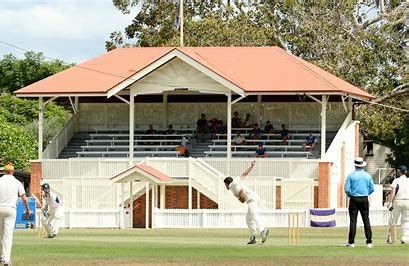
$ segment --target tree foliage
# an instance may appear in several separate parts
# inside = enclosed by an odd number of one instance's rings
[[[19,169],[28,170],[30,166],[30,160],[37,158],[37,143],[33,136],[28,133],[21,125],[9,123],[7,121],[4,117],[0,115],[0,164],[2,165],[7,162],[13,162],[16,168]]]
[[[0,164],[10,161],[14,163],[17,169],[29,170],[29,161],[37,158],[37,130],[33,130],[33,125],[36,125],[39,112],[39,105],[38,101],[18,98],[10,94],[14,91],[67,68],[69,66],[58,60],[52,61],[45,61],[44,57],[41,53],[27,52],[24,59],[18,59],[14,56],[10,54],[4,56],[0,63]],[[45,121],[44,132],[44,148],[53,139],[55,135],[65,124],[71,115],[65,108],[54,103],[49,103],[46,107],[44,114]]]
[[[59,60],[50,61],[46,61],[42,53],[26,52],[23,59],[19,59],[11,54],[4,55],[3,59],[0,62],[0,93],[5,92],[9,93],[52,75],[69,67],[70,66]]]

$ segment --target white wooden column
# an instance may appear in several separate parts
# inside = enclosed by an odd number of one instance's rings
[[[257,122],[260,128],[262,128],[261,114],[262,112],[261,113],[262,105],[262,97],[261,95],[257,95]]]
[[[124,228],[124,216],[125,208],[124,195],[125,197],[124,192],[124,185],[126,184],[122,183],[120,184],[121,186],[121,201],[120,206],[121,208],[119,220],[120,220],[120,228]]]
[[[135,108],[134,103],[134,94],[131,88],[130,92],[129,111],[129,166],[130,168],[133,164],[134,158],[134,113]]]
[[[129,183],[130,196],[129,194],[130,209],[130,213],[129,217],[130,221],[130,227],[133,228],[133,200],[134,202],[133,197],[133,183],[131,180]]]
[[[80,97],[76,96],[74,98],[74,105],[77,112],[79,111],[79,98]]]
[[[149,228],[149,182],[146,182],[145,187],[146,192],[145,197],[145,228]]]
[[[167,106],[168,94],[165,92],[163,92],[163,101],[162,118],[162,125],[163,129],[167,129],[168,118],[167,115]]]
[[[322,97],[321,106],[321,158],[325,158],[324,157],[326,150],[326,111],[327,107],[328,97],[327,95],[323,95]]]
[[[160,209],[165,209],[165,185],[161,184],[163,185],[160,185]]]
[[[43,97],[39,97],[39,109],[38,128],[38,159],[40,160],[42,159],[43,145],[43,126],[44,108]]]
[[[232,122],[231,111],[232,107],[231,98],[231,93],[228,93],[227,96],[227,158],[230,159],[231,157],[231,144],[232,126]]]
[[[152,185],[152,197],[151,202],[152,200],[151,213],[152,215],[150,216],[152,217],[151,220],[151,227],[153,230],[154,226],[154,210],[156,202],[156,189],[157,185],[153,184]]]
[[[352,97],[348,97],[348,111],[351,112],[352,112],[353,108],[353,104]]]

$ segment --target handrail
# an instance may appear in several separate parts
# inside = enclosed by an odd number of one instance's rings
[[[76,132],[77,130],[77,123],[79,118],[79,114],[74,114],[68,121],[66,124],[53,139],[43,152],[41,156],[45,159],[54,159],[58,158],[59,153],[66,147],[69,141]],[[60,143],[61,141],[63,145],[58,144]]]

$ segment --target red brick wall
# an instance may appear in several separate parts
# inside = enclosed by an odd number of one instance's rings
[[[319,177],[318,198],[318,208],[329,208],[330,204],[330,191],[331,169],[331,163],[329,162],[320,162],[319,165]]]
[[[314,208],[318,208],[318,192],[319,188],[318,186],[314,186]]]
[[[355,125],[355,157],[359,156],[359,138],[360,134],[359,129],[360,131],[360,125],[358,121]]]
[[[165,186],[165,209],[188,209],[188,186]],[[134,200],[133,215],[133,227],[140,228],[145,228],[145,217],[146,211],[145,204],[146,202],[145,197],[145,193],[138,198]],[[218,205],[204,195],[200,193],[200,205],[201,209],[217,209]],[[196,189],[192,189],[192,208],[195,209],[197,208],[197,193]],[[152,190],[150,190],[149,199],[149,227],[151,227],[151,203],[151,197]],[[158,206],[160,206],[160,190],[159,188],[157,195]]]
[[[30,179],[29,190],[30,191],[26,192],[28,196],[35,195],[39,200],[41,197],[41,190],[42,172],[42,168],[41,161],[32,161],[31,164],[31,170]]]
[[[276,209],[281,209],[281,186],[276,186]]]

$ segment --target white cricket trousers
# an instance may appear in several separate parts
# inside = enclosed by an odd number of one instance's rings
[[[59,229],[63,221],[64,215],[64,210],[63,206],[59,206],[61,207],[56,208],[54,212],[48,213],[48,216],[43,219],[41,221],[44,228],[47,233],[48,236],[53,236],[58,235],[59,231]]]
[[[401,240],[406,243],[409,243],[409,200],[395,200],[394,207],[389,219],[390,231],[392,225],[396,224],[399,218],[399,216],[401,216],[401,220],[402,236]]]
[[[2,257],[5,262],[10,262],[11,250],[12,246],[13,234],[15,224],[16,216],[16,209],[11,207],[0,207],[0,235],[1,239],[0,244],[0,249]]]
[[[258,211],[258,200],[251,200],[247,202],[248,206],[248,208],[246,216],[246,222],[249,229],[250,230],[250,234],[255,236],[258,229],[259,233],[265,229],[262,223],[261,223]]]

